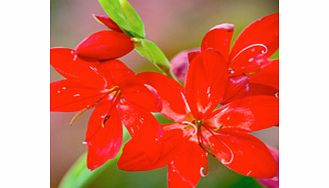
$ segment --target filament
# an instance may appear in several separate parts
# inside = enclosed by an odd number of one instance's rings
[[[74,115],[69,124],[71,126],[73,126],[74,123],[77,119],[79,117],[89,108],[85,108],[83,109]]]

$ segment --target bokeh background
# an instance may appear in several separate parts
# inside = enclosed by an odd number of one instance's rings
[[[279,4],[278,0],[130,0],[130,1],[142,18],[145,25],[147,38],[156,42],[165,53],[169,59],[182,50],[200,46],[202,38],[209,28],[221,23],[233,23],[235,26],[235,31],[234,38],[246,26],[254,20],[261,17],[278,11]],[[105,15],[100,6],[97,0],[51,0],[51,31],[50,35],[51,43],[51,47],[60,46],[73,48],[84,38],[96,31],[106,28],[93,19],[92,14],[98,14]],[[64,174],[79,156],[86,151],[86,146],[82,144],[84,140],[87,122],[91,112],[86,113],[77,120],[73,127],[69,127],[69,122],[75,113],[57,113],[51,113],[51,187],[58,187],[60,181]],[[89,187],[104,188],[102,187],[141,188],[166,187],[166,168],[147,172],[133,173],[120,171],[116,167],[112,167],[96,179]],[[260,187],[250,178],[246,178],[232,172],[221,165],[216,160],[211,159],[209,175],[201,180],[198,187],[220,187],[224,188],[237,187]],[[137,72],[148,70],[157,71],[146,60],[142,58],[134,51],[121,59]],[[266,142],[274,147],[278,148],[278,128],[270,128],[270,129],[254,133],[259,137]],[[51,81],[59,80],[62,77],[51,68]]]

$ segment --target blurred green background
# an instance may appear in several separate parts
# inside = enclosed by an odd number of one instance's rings
[[[143,19],[146,29],[146,37],[156,42],[165,53],[169,59],[182,50],[200,46],[201,41],[207,30],[216,25],[222,23],[233,23],[235,26],[235,31],[234,38],[246,26],[254,20],[271,13],[278,12],[279,2],[274,0],[166,0],[130,0],[131,3]],[[51,0],[51,31],[50,35],[51,43],[51,47],[60,46],[74,48],[81,40],[94,32],[105,28],[93,19],[92,14],[98,14],[105,15],[97,1],[98,0]],[[60,181],[64,174],[79,156],[86,151],[86,147],[82,144],[85,135],[86,127],[90,112],[88,112],[78,119],[73,127],[69,127],[69,122],[75,113],[51,113],[51,187],[58,187]],[[114,166],[108,169],[92,183],[89,187],[104,188],[102,187],[129,188],[141,188],[166,187],[166,168],[153,171],[133,173],[120,171]],[[201,180],[198,187],[219,187],[223,188],[238,187],[259,187],[253,179],[244,177],[232,172],[221,165],[215,160],[210,157],[210,164],[209,175]],[[134,51],[121,59],[137,72],[148,70],[157,71]],[[278,128],[270,128],[270,129],[254,133],[271,146],[278,147]],[[51,68],[51,81],[59,80],[62,77]]]

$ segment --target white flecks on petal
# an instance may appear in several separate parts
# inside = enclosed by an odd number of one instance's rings
[[[210,98],[211,96],[211,87],[208,87],[206,93],[207,93],[207,97]]]
[[[89,66],[93,71],[97,71],[97,69],[95,67],[91,66]]]
[[[229,74],[234,74],[235,72],[235,71],[231,66],[229,69]]]
[[[70,53],[74,54],[73,61],[76,61],[78,57],[77,54],[73,53],[75,52],[73,51]]]

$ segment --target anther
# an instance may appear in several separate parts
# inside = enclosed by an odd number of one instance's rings
[[[118,90],[120,88],[117,86],[115,86],[109,89],[105,89],[101,92],[103,93],[107,93],[108,94]]]
[[[101,126],[103,127],[101,128],[105,128],[105,125],[108,120],[110,117],[110,115],[106,115],[102,122]]]

